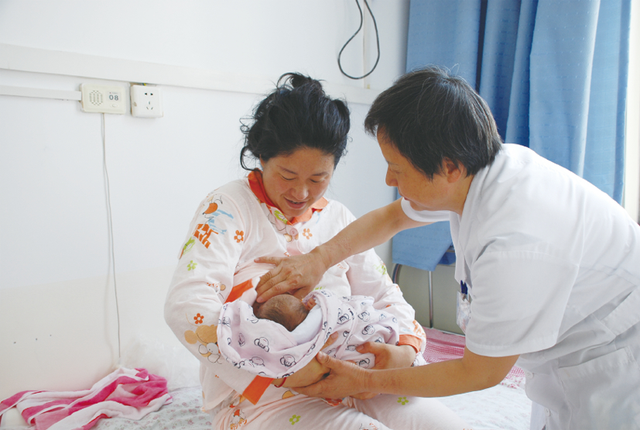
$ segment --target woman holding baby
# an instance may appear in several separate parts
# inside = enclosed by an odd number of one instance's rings
[[[345,151],[350,124],[348,108],[343,101],[329,98],[318,81],[298,74],[287,74],[281,77],[275,90],[259,103],[249,124],[242,125],[245,143],[240,155],[241,166],[250,172],[246,178],[230,182],[211,192],[200,205],[191,224],[166,302],[165,315],[167,322],[181,342],[199,359],[204,408],[212,414],[214,428],[229,429],[235,424],[247,428],[281,428],[295,424],[295,429],[344,428],[463,429],[466,424],[437,400],[411,397],[398,402],[398,396],[367,394],[358,399],[325,400],[296,393],[292,388],[309,385],[321,379],[328,370],[315,360],[285,380],[265,378],[232,365],[219,355],[216,332],[224,302],[237,296],[232,287],[249,281],[265,271],[264,266],[254,264],[254,259],[264,256],[281,257],[307,253],[334,236],[355,218],[341,203],[323,198],[338,163]],[[397,345],[368,343],[358,349],[375,355],[376,369],[410,367],[424,350],[426,339],[421,327],[414,321],[414,311],[388,276],[382,260],[371,250],[347,259],[329,269],[318,286],[340,296],[366,295],[373,297],[375,309],[386,309],[398,322],[400,339]],[[255,159],[260,168],[251,170],[246,164],[249,159]]]

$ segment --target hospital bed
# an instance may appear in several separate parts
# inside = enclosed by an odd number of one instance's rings
[[[184,348],[173,350],[165,350],[158,354],[158,345],[149,345],[141,344],[127,352],[128,356],[123,357],[123,364],[137,365],[144,361],[149,371],[167,378],[169,391],[173,398],[172,402],[136,421],[123,418],[101,419],[93,428],[97,430],[156,430],[188,428],[198,430],[211,429],[211,420],[209,415],[201,410],[201,391],[197,382],[198,362]],[[442,398],[440,400],[468,422],[475,430],[525,430],[529,428],[531,404],[524,392],[524,372],[515,366],[501,384],[486,390]],[[425,353],[425,359],[430,363],[461,357],[464,347],[464,337],[427,328],[428,344]],[[14,419],[4,420],[0,430],[27,430],[29,426],[13,424],[18,420]]]

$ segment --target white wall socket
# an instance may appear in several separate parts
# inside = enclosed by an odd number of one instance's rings
[[[125,87],[119,86],[111,86],[88,84],[81,84],[81,104],[84,112],[94,112],[103,113],[122,114],[126,114],[126,106]]]
[[[154,86],[140,85],[132,84],[130,89],[131,107],[132,116],[137,117],[141,117],[154,118],[163,116],[162,95],[161,87]]]

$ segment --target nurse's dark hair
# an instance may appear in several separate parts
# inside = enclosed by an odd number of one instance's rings
[[[400,153],[431,180],[435,174],[441,173],[444,159],[449,159],[458,166],[463,165],[469,175],[473,175],[493,161],[502,144],[495,121],[486,102],[461,77],[453,76],[442,68],[432,66],[410,72],[398,79],[393,86],[381,93],[373,103],[365,119],[365,130],[374,136],[377,132],[383,132]]]
[[[281,76],[276,85],[276,89],[272,92],[255,107],[252,117],[242,121],[241,130],[245,136],[244,145],[240,154],[240,163],[245,170],[252,170],[245,163],[247,157],[259,160],[266,161],[276,156],[289,155],[301,147],[314,148],[334,157],[334,168],[345,153],[350,125],[350,113],[346,103],[341,100],[327,97],[319,81],[297,73],[288,73]]]

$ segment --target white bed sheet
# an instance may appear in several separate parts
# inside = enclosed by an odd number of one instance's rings
[[[531,410],[531,402],[526,396],[522,387],[509,387],[502,384],[485,390],[442,398],[440,400],[464,419],[476,430],[528,430]],[[97,430],[174,430],[178,429],[205,430],[211,430],[211,420],[209,415],[201,410],[201,391],[199,387],[177,389],[171,392],[174,402],[163,407],[160,411],[152,413],[138,421],[134,421],[122,418],[103,419],[93,428]],[[0,426],[4,430],[23,430],[35,427],[21,426]]]
[[[440,400],[464,419],[476,430],[528,430],[531,410],[531,402],[526,396],[522,387],[509,387],[502,384],[485,390],[442,398]],[[152,413],[138,421],[134,421],[122,418],[103,419],[93,428],[97,430],[167,430],[183,429],[206,430],[211,430],[211,420],[209,415],[201,410],[201,391],[199,387],[179,389],[172,391],[173,402],[163,407],[160,411]],[[35,427],[19,426],[1,426],[2,430],[23,430]]]
[[[522,388],[513,388],[499,385],[492,388],[478,392],[463,394],[440,399],[445,404],[471,425],[474,430],[529,430],[529,424],[531,403],[526,397]],[[178,389],[171,392],[174,399],[173,403],[165,406],[159,411],[151,414],[138,421],[119,418],[103,419],[93,428],[97,430],[174,430],[179,429],[202,430],[211,430],[211,420],[209,415],[201,411],[201,392],[199,387]],[[34,427],[21,426],[2,426],[2,430],[23,430]]]
[[[526,396],[522,387],[515,388],[499,385],[482,391],[447,397],[439,399],[470,424],[474,430],[528,430],[531,410],[531,402]],[[174,400],[172,404],[164,406],[162,410],[151,414],[137,422],[119,418],[101,420],[94,428],[98,430],[170,430],[187,428],[197,430],[211,430],[211,424],[210,415],[201,411],[201,390],[197,387],[173,391]]]
[[[182,346],[174,353],[168,350],[161,354],[164,361],[154,363],[147,351],[157,350],[147,346],[133,350],[132,354],[138,361],[129,367],[145,367],[152,373],[166,377],[169,382],[169,389],[173,399],[172,403],[138,421],[121,418],[101,419],[93,429],[98,430],[172,430],[180,429],[211,430],[211,417],[201,410],[202,401],[200,388],[197,384],[197,377],[187,378],[179,375],[197,375],[197,362]],[[507,379],[501,384],[485,390],[442,398],[440,400],[464,419],[476,430],[528,430],[531,411],[531,403],[524,391],[524,381],[517,374],[515,378]],[[429,339],[427,361],[435,361],[454,358],[460,354],[463,347],[463,338],[439,334],[430,329],[428,333]],[[19,421],[24,422],[13,408],[0,425],[0,430],[26,430],[34,427],[11,424]],[[184,359],[180,354],[188,354]],[[152,356],[157,358],[157,353]]]
[[[531,402],[526,395],[522,386],[514,388],[499,384],[494,387],[480,391],[462,394],[438,399],[470,424],[474,430],[526,430],[530,429]]]

